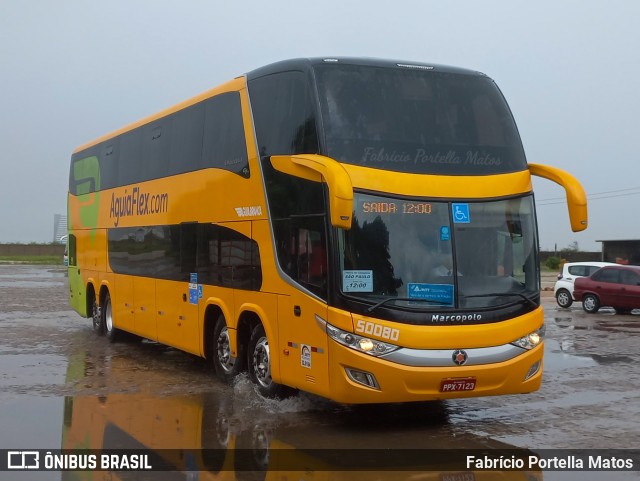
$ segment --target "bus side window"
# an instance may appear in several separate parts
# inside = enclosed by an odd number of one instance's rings
[[[326,238],[324,226],[324,216],[312,216],[293,219],[289,247],[290,255],[290,274],[292,278],[311,291],[322,297],[326,297],[328,277],[327,266],[327,253]]]
[[[76,243],[76,236],[72,234],[68,236],[67,245],[65,251],[68,256],[68,266],[77,266]]]

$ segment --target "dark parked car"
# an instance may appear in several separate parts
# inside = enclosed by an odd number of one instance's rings
[[[588,277],[583,277],[575,279],[573,295],[575,299],[582,302],[584,310],[589,313],[595,313],[603,306],[611,306],[620,314],[628,314],[635,308],[640,308],[640,266],[631,266],[618,265],[603,267]]]

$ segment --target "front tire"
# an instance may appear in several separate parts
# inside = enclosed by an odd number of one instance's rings
[[[102,311],[102,323],[104,327],[104,331],[105,335],[109,341],[113,343],[118,339],[120,332],[114,325],[114,321],[113,316],[111,299],[110,298],[110,294],[107,292],[104,299],[101,311]]]
[[[256,386],[261,395],[268,398],[282,398],[287,396],[290,392],[290,388],[278,384],[273,381],[271,375],[270,349],[268,340],[263,326],[259,323],[252,331],[249,343],[247,360],[249,377]]]
[[[582,303],[584,311],[588,313],[597,313],[600,307],[600,302],[597,296],[593,294],[588,294],[583,297]]]
[[[556,296],[557,304],[562,308],[568,308],[572,305],[573,301],[572,297],[568,290],[564,289],[561,289],[557,291]]]
[[[212,338],[212,360],[217,376],[222,380],[229,383],[235,376],[241,372],[244,366],[244,350],[242,344],[238,342],[236,358],[232,356],[229,332],[224,316],[220,315],[216,322]]]

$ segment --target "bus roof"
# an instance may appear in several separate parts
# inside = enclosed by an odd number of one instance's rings
[[[420,62],[358,57],[315,57],[311,58],[301,58],[286,60],[270,64],[246,73],[247,79],[250,80],[267,75],[292,70],[305,70],[315,65],[332,64],[354,65],[391,68],[406,68],[422,70],[431,70],[441,72],[462,74],[469,75],[484,75],[483,73],[469,69],[430,63]]]

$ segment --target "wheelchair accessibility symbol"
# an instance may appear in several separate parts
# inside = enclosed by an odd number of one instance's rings
[[[469,204],[463,203],[455,203],[451,205],[453,210],[452,214],[454,223],[470,223]]]

